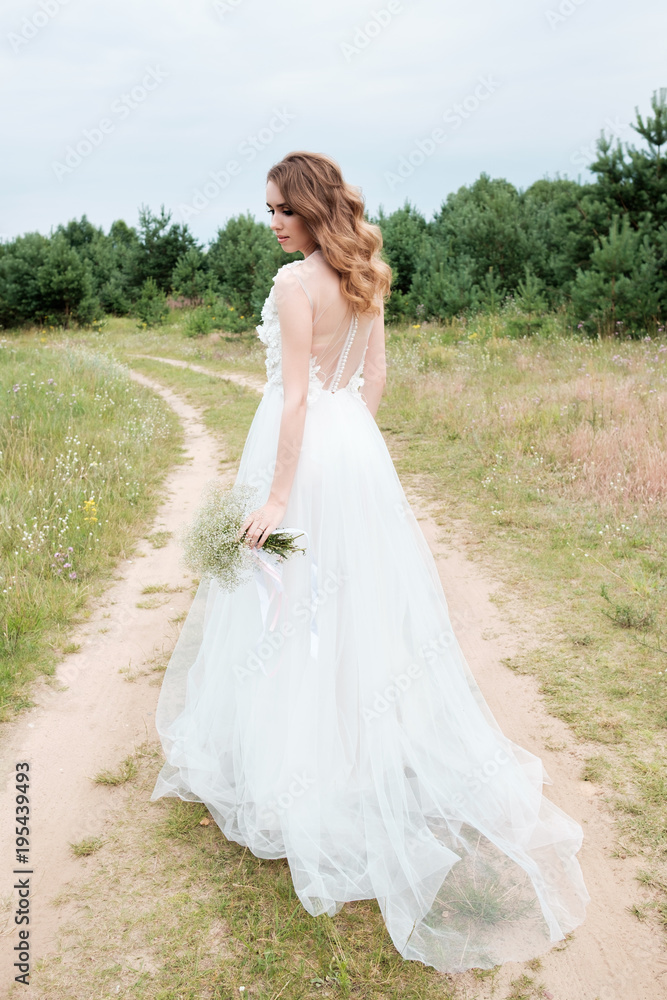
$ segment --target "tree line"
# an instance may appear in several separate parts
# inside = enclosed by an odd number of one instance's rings
[[[527,331],[538,328],[544,312],[561,309],[572,324],[592,334],[644,335],[663,330],[667,316],[667,178],[663,150],[667,142],[667,87],[653,93],[650,114],[644,119],[637,109],[633,129],[643,141],[642,148],[601,135],[597,142],[597,157],[590,167],[595,179],[587,183],[562,178],[538,180],[525,190],[483,172],[475,182],[450,194],[429,221],[408,201],[393,213],[368,218],[383,230],[383,256],[393,269],[392,295],[385,309],[388,321],[442,320],[496,310],[510,302]],[[185,224],[174,223],[163,207],[158,215],[142,205],[136,228],[116,220],[106,233],[84,217],[58,226],[48,237],[33,231],[0,245],[0,326],[7,329],[29,324],[59,325],[90,324],[107,314],[135,315],[148,324],[160,323],[168,313],[170,296],[211,313],[225,311],[224,329],[250,329],[256,322],[278,266],[300,256],[284,254],[267,224],[256,222],[250,213],[229,219],[207,246],[201,246]],[[193,331],[207,330],[206,320]]]

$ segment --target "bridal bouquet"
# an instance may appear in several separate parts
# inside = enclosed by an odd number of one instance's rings
[[[256,500],[258,489],[242,484],[223,489],[213,480],[204,489],[201,503],[183,536],[184,558],[189,567],[200,576],[215,577],[223,590],[232,591],[251,576],[261,549],[252,550],[239,534],[243,522],[250,511],[257,506]],[[299,535],[293,535],[283,529],[278,529],[267,537],[262,546],[263,551],[274,554],[281,562],[294,552],[306,550],[295,546],[295,540]]]

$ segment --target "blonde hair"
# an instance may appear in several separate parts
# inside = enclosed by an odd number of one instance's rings
[[[339,165],[325,154],[297,151],[288,154],[268,171],[267,182],[272,181],[279,187],[284,201],[294,213],[301,217],[325,259],[341,275],[341,291],[357,313],[380,313],[379,299],[386,300],[390,294],[392,270],[380,256],[383,240],[380,227],[364,220],[364,200],[360,189],[345,182]]]

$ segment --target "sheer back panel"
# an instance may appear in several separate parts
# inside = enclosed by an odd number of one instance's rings
[[[311,353],[319,369],[317,375],[326,390],[334,392],[345,387],[363,361],[375,315],[370,313],[355,315],[352,305],[341,293],[339,274],[328,263],[320,251],[315,251],[301,262],[298,268],[281,270],[276,285],[279,296],[289,297],[299,293],[299,288],[306,295],[312,312],[313,326]]]

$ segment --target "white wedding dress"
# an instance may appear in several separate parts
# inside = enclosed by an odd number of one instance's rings
[[[434,559],[404,493],[382,435],[361,394],[364,359],[378,322],[351,320],[336,274],[319,252],[281,267],[263,309],[259,336],[266,345],[267,383],[248,434],[236,481],[259,486],[257,507],[266,501],[272,481],[282,408],[281,335],[275,298],[277,284],[307,297],[313,311],[313,344],[304,435],[283,526],[304,532],[305,549],[277,566],[265,552],[253,578],[230,593],[203,579],[167,668],[157,710],[157,725],[166,757],[151,799],[167,795],[205,803],[224,835],[262,858],[287,858],[297,896],[311,915],[336,914],[346,901],[376,898],[397,951],[447,973],[531,958],[547,950],[582,922],[588,897],[576,856],[583,837],[580,826],[542,794],[546,777],[540,760],[502,735],[467,666],[453,631]]]

